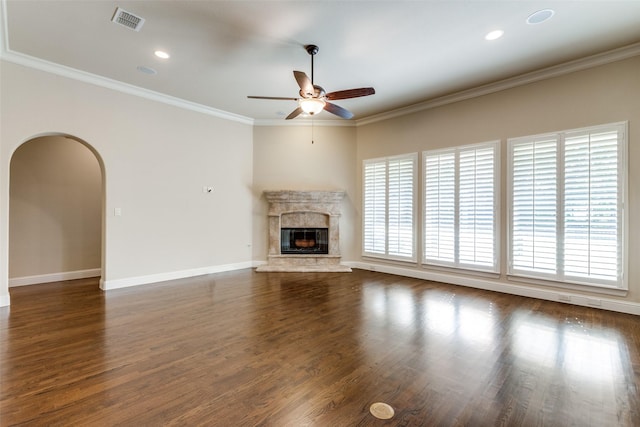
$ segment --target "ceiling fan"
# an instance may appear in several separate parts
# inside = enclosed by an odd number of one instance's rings
[[[300,88],[300,98],[286,97],[248,96],[248,98],[257,99],[282,100],[293,100],[299,103],[298,107],[286,117],[287,120],[292,119],[303,113],[310,115],[314,115],[323,110],[323,109],[344,119],[351,119],[354,114],[344,108],[330,102],[330,101],[353,98],[376,94],[374,88],[370,87],[344,90],[327,93],[321,86],[314,84],[314,64],[313,60],[314,56],[319,50],[318,46],[314,45],[308,45],[304,47],[311,58],[311,80],[303,71],[293,71],[294,76]]]

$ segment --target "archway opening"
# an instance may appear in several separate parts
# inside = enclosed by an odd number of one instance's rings
[[[104,168],[100,157],[88,143],[69,135],[56,134],[35,137],[22,144],[12,155],[10,166],[9,229],[9,287],[102,276],[104,253]]]

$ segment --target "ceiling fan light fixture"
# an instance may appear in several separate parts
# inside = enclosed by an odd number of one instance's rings
[[[322,111],[326,104],[324,100],[317,98],[304,98],[299,101],[300,108],[306,113],[310,115],[314,115]]]

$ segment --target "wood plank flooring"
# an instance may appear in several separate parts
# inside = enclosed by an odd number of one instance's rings
[[[635,316],[548,302],[360,270],[349,273],[259,273],[243,270],[102,293],[93,279],[11,288],[11,307],[0,308],[0,426],[16,426],[465,426],[640,426],[640,319]],[[379,421],[368,412],[373,402],[386,402],[395,409],[395,417]]]

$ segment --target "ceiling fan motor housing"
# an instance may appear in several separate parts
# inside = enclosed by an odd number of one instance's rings
[[[304,98],[325,98],[326,96],[326,91],[321,86],[317,85],[313,85],[314,93],[305,93],[302,89],[299,91],[300,95]]]

